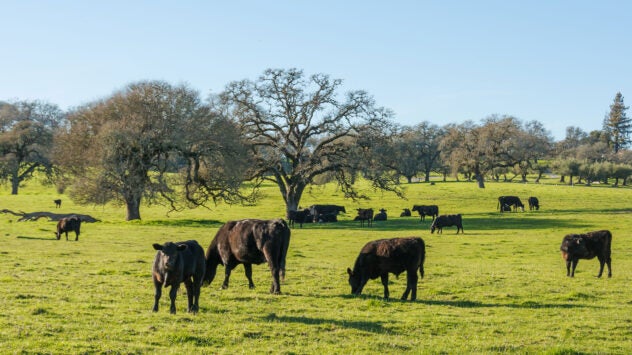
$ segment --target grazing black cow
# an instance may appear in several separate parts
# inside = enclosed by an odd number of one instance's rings
[[[539,201],[537,197],[530,197],[528,198],[529,210],[539,210]]]
[[[404,208],[402,214],[401,212],[400,217],[410,217],[411,215],[411,210],[407,208]]]
[[[302,228],[303,224],[306,223],[312,222],[310,211],[309,209],[302,209],[304,210],[289,211],[288,214],[289,226],[293,228],[295,226],[295,222],[299,223],[300,228]]]
[[[53,201],[55,204],[56,208],[61,208],[61,206],[62,200],[60,199],[56,199]]]
[[[208,248],[206,254],[206,268],[205,283],[210,284],[214,279],[218,265],[222,264],[225,268],[225,278],[221,288],[228,288],[231,271],[239,264],[243,264],[250,289],[255,287],[252,279],[252,264],[259,264],[267,262],[272,274],[272,284],[270,292],[276,294],[280,294],[280,277],[284,279],[286,258],[290,240],[290,230],[284,219],[265,220],[249,219],[234,221],[229,221],[220,228]]]
[[[346,214],[346,210],[344,206],[332,205],[311,205],[309,209],[313,219],[313,222],[316,223],[322,218],[321,215],[332,214],[336,215],[341,212]]]
[[[608,277],[612,277],[611,268],[611,247],[612,235],[610,231],[606,230],[588,232],[584,234],[569,234],[564,237],[560,248],[563,258],[566,262],[567,276],[574,277],[574,273],[579,259],[591,259],[596,256],[600,263],[600,269],[597,277],[601,277],[604,269],[604,264],[608,265]]]
[[[156,255],[152,269],[153,280],[155,288],[155,302],[152,311],[157,312],[159,308],[159,303],[162,293],[162,287],[172,287],[169,293],[170,299],[170,313],[175,315],[176,311],[175,302],[180,283],[184,282],[187,290],[188,302],[188,312],[195,313],[199,310],[199,303],[200,289],[204,279],[205,268],[204,249],[194,240],[182,242],[167,242],[163,244],[154,243],[153,248],[158,251]]]
[[[515,196],[500,196],[498,199],[498,204],[497,208],[499,209],[501,213],[505,211],[504,205],[513,206],[515,212],[519,207],[524,213],[524,206],[519,197]]]
[[[410,237],[408,238],[398,238],[377,240],[367,243],[361,250],[359,255],[356,260],[353,270],[347,269],[349,276],[349,283],[351,287],[351,293],[355,295],[360,295],[368,280],[380,277],[384,288],[384,298],[389,299],[388,280],[388,274],[393,272],[396,276],[405,271],[407,272],[407,287],[401,298],[403,300],[407,299],[410,292],[412,302],[416,299],[417,284],[418,280],[417,273],[417,269],[422,279],[424,275],[425,245],[421,238],[417,237]]]
[[[78,216],[72,216],[63,218],[58,221],[55,234],[58,241],[60,240],[62,233],[65,233],[66,239],[68,242],[68,232],[74,231],[76,235],[75,241],[79,241],[78,240],[80,234],[81,220]]]
[[[434,233],[435,230],[437,230],[438,234],[442,234],[442,227],[457,226],[457,234],[459,233],[459,229],[464,234],[462,223],[462,218],[461,214],[454,214],[452,215],[442,215],[437,217],[433,222],[431,226],[431,233]]]
[[[367,224],[370,228],[372,225],[373,217],[373,213],[374,213],[372,208],[367,209],[363,209],[359,208],[358,210],[357,208],[358,214],[354,220],[358,220],[361,222],[361,226],[365,225],[364,224],[364,221],[367,221]]]
[[[420,217],[420,222],[425,220],[425,216],[432,216],[432,220],[434,221],[434,220],[439,214],[439,209],[437,205],[414,205],[412,209],[412,211],[416,211],[419,213]]]
[[[380,209],[380,212],[376,214],[375,215],[373,218],[374,221],[386,221],[387,219],[387,214],[385,209]]]

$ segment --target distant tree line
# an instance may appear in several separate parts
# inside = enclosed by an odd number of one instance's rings
[[[130,84],[110,96],[64,112],[55,105],[39,101],[0,102],[0,179],[11,186],[12,194],[17,194],[21,183],[39,173],[78,203],[91,204],[118,203],[126,207],[126,220],[141,219],[140,208],[142,202],[166,204],[171,211],[219,203],[256,203],[260,184],[268,180],[277,185],[289,212],[297,209],[304,192],[311,186],[334,181],[348,198],[357,199],[367,197],[354,182],[360,177],[371,182],[371,188],[389,191],[402,196],[401,181],[429,180],[432,174],[475,182],[483,189],[486,181],[527,181],[530,175],[538,181],[544,173],[558,174],[562,183],[608,183],[625,185],[632,174],[632,153],[629,149],[632,125],[621,93],[617,93],[603,122],[603,129],[586,133],[579,127],[568,127],[565,139],[556,142],[539,121],[524,122],[510,115],[492,115],[481,120],[441,126],[424,121],[412,127],[394,124],[392,111],[376,105],[370,94],[363,91],[340,92],[342,81],[323,74],[307,76],[299,69],[268,69],[258,79],[230,82],[222,93],[202,99],[199,93],[186,85],[173,85],[163,81],[144,81]]]

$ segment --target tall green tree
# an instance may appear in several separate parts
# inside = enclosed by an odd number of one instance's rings
[[[249,176],[260,181],[269,180],[277,185],[286,205],[287,212],[297,209],[303,193],[308,186],[318,183],[322,179],[335,179],[347,198],[360,198],[364,195],[354,187],[354,175],[360,173],[372,182],[375,188],[398,191],[394,174],[381,166],[380,154],[374,154],[376,149],[381,149],[392,130],[391,112],[375,105],[374,101],[365,91],[352,91],[344,94],[340,93],[342,81],[324,74],[304,75],[303,71],[296,69],[268,69],[255,81],[245,80],[229,83],[221,95],[222,102],[236,120],[240,122],[244,135],[251,144],[251,153],[254,160]]]
[[[0,104],[0,179],[10,182],[12,194],[18,194],[19,187],[22,182],[31,178],[35,172],[44,172],[49,179],[53,174],[53,167],[50,154],[53,144],[53,131],[64,121],[64,113],[56,105],[39,101],[15,101],[17,102]]]
[[[248,197],[241,194],[240,188],[247,165],[247,144],[241,141],[238,126],[201,101],[198,92],[185,85],[175,86],[162,81],[145,81],[131,84],[107,98],[81,107],[69,115],[69,126],[60,136],[56,159],[69,172],[71,197],[81,203],[104,204],[108,202],[120,203],[126,206],[126,220],[140,219],[141,202],[168,204],[172,210],[203,205],[220,200],[235,202]]]
[[[621,149],[627,147],[630,143],[630,134],[632,131],[632,118],[627,117],[626,110],[629,108],[624,105],[624,96],[618,91],[610,107],[610,111],[604,120],[604,131],[609,135],[614,153],[616,153]]]

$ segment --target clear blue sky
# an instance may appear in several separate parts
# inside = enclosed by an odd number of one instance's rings
[[[510,1],[369,1],[320,0],[316,1],[148,1],[68,1],[0,0],[0,31],[2,38],[0,57],[0,100],[39,99],[54,103],[65,109],[105,97],[131,82],[150,79],[189,84],[203,95],[220,92],[229,81],[257,78],[266,68],[300,68],[307,74],[322,73],[344,80],[344,90],[367,90],[379,105],[394,110],[398,123],[410,125],[428,121],[441,125],[472,120],[476,122],[491,114],[513,115],[524,121],[537,120],[545,124],[556,139],[562,139],[568,126],[577,126],[587,131],[599,129],[616,93],[622,92],[629,107],[632,101],[632,1]]]

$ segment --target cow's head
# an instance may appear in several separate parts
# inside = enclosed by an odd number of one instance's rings
[[[348,279],[349,284],[351,287],[351,293],[355,295],[360,295],[362,291],[364,285],[362,282],[361,276],[356,271],[355,273],[349,268],[347,268],[347,272],[349,276],[349,281]]]
[[[179,252],[185,250],[188,246],[185,244],[176,244],[172,242],[167,242],[162,245],[156,243],[152,244],[154,249],[160,251],[161,258],[160,259],[160,265],[164,270],[169,271],[174,270],[176,264],[179,256]]]

